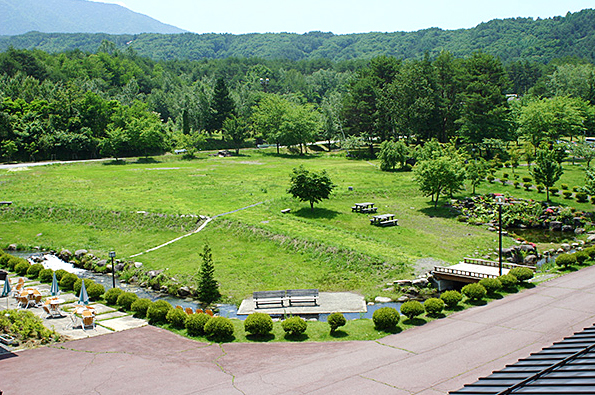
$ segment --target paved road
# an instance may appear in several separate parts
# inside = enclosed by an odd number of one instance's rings
[[[206,394],[414,394],[434,395],[447,393],[518,360],[595,323],[595,267],[590,267],[487,305],[463,311],[446,318],[377,341],[361,342],[236,344],[210,345],[192,341],[155,327],[147,327],[70,342],[57,346],[19,352],[16,356],[0,360],[0,388],[5,394],[139,394],[143,393]]]

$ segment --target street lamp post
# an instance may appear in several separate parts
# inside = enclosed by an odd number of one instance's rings
[[[496,204],[498,205],[499,221],[499,247],[498,251],[499,259],[499,275],[502,276],[502,207],[505,203],[505,198],[501,195],[497,195],[495,199],[496,199]]]
[[[260,83],[263,87],[264,92],[267,93],[267,89],[269,82],[269,78],[260,78]]]
[[[116,287],[115,278],[115,271],[114,258],[116,255],[115,251],[110,251],[108,255],[111,259],[112,271],[113,289],[114,288]]]

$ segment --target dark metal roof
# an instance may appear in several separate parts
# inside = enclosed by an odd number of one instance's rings
[[[468,394],[496,394],[500,395],[511,394],[595,394],[595,325],[561,341],[512,365],[508,365],[501,371],[493,372],[490,376],[480,379],[475,383],[466,385],[461,389],[450,393],[451,395]]]

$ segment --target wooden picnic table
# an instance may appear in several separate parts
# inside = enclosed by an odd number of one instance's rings
[[[393,226],[398,225],[398,219],[395,219],[395,214],[380,214],[382,215],[377,215],[370,219],[370,223],[373,225],[380,226]]]
[[[351,207],[353,212],[366,213],[373,213],[377,212],[377,207],[374,207],[374,203],[370,202],[365,202],[361,203],[354,203],[354,206]]]

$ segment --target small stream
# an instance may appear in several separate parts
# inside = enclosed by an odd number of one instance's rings
[[[107,274],[97,273],[83,269],[76,268],[70,263],[61,260],[57,257],[53,255],[36,252],[24,252],[6,251],[13,255],[28,259],[32,263],[34,263],[32,257],[37,256],[43,256],[45,261],[41,262],[45,268],[56,270],[63,269],[69,272],[73,273],[82,278],[88,278],[102,285],[107,290],[112,288],[113,283],[111,274]],[[175,297],[171,295],[158,292],[132,284],[121,282],[116,275],[116,287],[120,288],[127,292],[133,292],[140,298],[147,298],[153,301],[158,300],[165,300],[173,306],[179,305],[184,308],[188,307],[194,309],[201,308],[200,304],[193,300]],[[371,319],[374,311],[382,307],[393,307],[399,311],[402,303],[398,302],[393,302],[389,303],[378,303],[367,306],[367,312],[363,313],[344,313],[345,318],[349,320],[364,318]],[[218,304],[217,306],[219,315],[230,318],[235,318],[243,320],[247,317],[243,315],[237,315],[237,306],[229,304]],[[319,321],[326,322],[329,314],[313,314],[310,318],[317,318]]]

